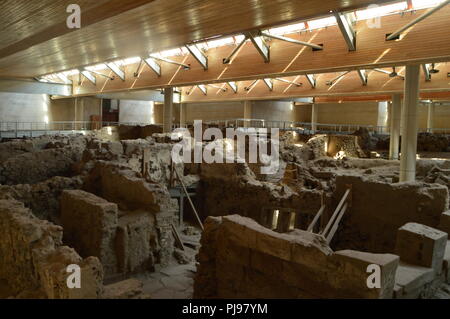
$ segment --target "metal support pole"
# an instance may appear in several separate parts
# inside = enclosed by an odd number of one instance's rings
[[[427,106],[427,132],[429,133],[433,133],[434,121],[434,113],[435,107],[434,103],[429,103]]]
[[[279,40],[287,42],[301,45],[310,47],[316,50],[323,50],[323,46],[312,43],[305,42],[293,39],[286,37],[268,34],[268,33],[261,32],[260,34],[265,37]]]
[[[164,89],[164,99],[163,120],[164,118],[163,127],[163,131],[164,133],[168,133],[172,131],[173,117],[173,88],[168,88]]]
[[[407,24],[391,34],[385,39],[388,40],[392,40],[399,36],[400,34],[414,25],[423,20],[435,12],[439,10],[445,6],[450,3],[450,0],[446,0],[437,6],[428,11]]]
[[[248,39],[248,37],[246,36],[231,53],[228,57],[223,59],[223,64],[228,64],[230,63],[232,58],[245,43]]]
[[[402,122],[403,122],[402,129],[401,155],[400,170],[400,182],[415,181],[416,165],[417,137],[418,122],[417,119],[419,96],[419,85],[420,65],[406,65],[404,107]]]
[[[311,122],[311,128],[312,134],[315,134],[317,130],[317,126],[318,112],[318,105],[314,103],[315,104],[312,104]]]
[[[399,160],[399,141],[400,133],[401,111],[401,94],[395,94],[392,96],[392,100],[390,116],[390,142],[389,159],[394,160]]]

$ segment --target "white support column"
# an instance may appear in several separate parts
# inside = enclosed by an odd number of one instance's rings
[[[173,117],[173,88],[168,88],[164,89],[164,98],[163,119],[163,132],[165,133],[169,133],[172,131]]]
[[[311,122],[311,130],[314,135],[317,129],[318,110],[318,104],[313,103],[312,105]]]
[[[403,122],[402,131],[401,153],[400,170],[400,182],[415,181],[416,167],[417,136],[418,130],[418,122],[417,118],[419,97],[419,85],[420,65],[408,65],[406,67],[404,97],[404,109],[402,121]]]
[[[187,104],[185,103],[180,103],[180,127],[184,127],[186,124],[186,120]]]
[[[427,117],[427,132],[429,133],[433,133],[434,123],[434,115],[435,107],[434,103],[429,103],[427,106],[428,110]]]
[[[251,119],[252,117],[252,102],[250,101],[244,101],[244,119]],[[244,124],[244,127],[249,127],[250,125],[250,123],[246,121]]]
[[[387,125],[388,113],[388,102],[386,101],[380,101],[382,102],[378,102],[378,109],[377,128],[377,132],[381,134]]]
[[[390,142],[389,159],[394,160],[399,160],[399,146],[400,128],[402,108],[401,99],[401,94],[394,94],[392,97],[391,111],[390,116]]]

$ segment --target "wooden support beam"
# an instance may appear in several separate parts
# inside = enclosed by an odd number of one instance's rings
[[[199,225],[203,232],[204,228],[203,223],[202,223],[200,218],[194,205],[191,199],[184,183],[178,173],[176,169],[174,169],[175,174],[182,187],[185,194],[190,204],[195,216],[197,221]]]
[[[329,221],[324,229],[321,233],[322,235],[327,236],[328,233],[331,228],[335,223],[336,219],[341,211],[341,210],[346,203],[348,197],[351,191],[351,190],[349,187],[345,192],[334,212],[331,217]]]
[[[325,209],[325,205],[322,205],[320,209],[309,226],[308,225],[307,231],[312,232],[313,232],[315,226],[322,215]]]

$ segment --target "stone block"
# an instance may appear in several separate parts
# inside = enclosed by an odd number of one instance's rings
[[[396,251],[402,261],[415,265],[432,268],[439,274],[441,273],[442,269],[443,259],[448,236],[446,233],[424,225],[415,223],[408,223],[399,229],[397,234]]]
[[[133,278],[126,280],[122,281],[112,284],[104,286],[104,293],[102,296],[103,299],[129,299],[136,298],[143,293],[143,283],[139,280]]]
[[[418,298],[423,286],[433,281],[434,277],[434,272],[432,268],[423,267],[409,264],[402,262],[398,266],[395,277],[395,282],[397,289],[395,296],[395,298],[400,299],[409,299]]]
[[[445,274],[444,272],[444,277],[447,283],[450,284],[450,239],[447,243],[444,256],[444,263],[443,267]]]
[[[150,247],[150,243],[153,237],[152,233],[154,230],[154,220],[152,220],[152,215],[146,212],[138,211],[127,214],[119,219],[119,224],[116,239],[116,247],[119,271],[124,273],[141,271],[142,270],[151,270],[155,263]]]
[[[338,261],[335,277],[343,279],[336,285],[346,291],[353,291],[349,293],[355,296],[361,296],[365,298],[392,298],[395,282],[395,276],[399,261],[399,257],[392,254],[375,254],[350,250],[343,250],[335,253],[332,258]],[[368,288],[368,278],[374,272],[368,271],[370,265],[376,265],[380,267],[381,275],[380,288]]]
[[[443,231],[449,234],[450,234],[450,211],[446,211],[441,215],[439,227],[438,228]]]
[[[82,257],[97,256],[102,263],[107,274],[113,274],[117,272],[116,265],[117,264],[114,243],[118,222],[118,208],[116,204],[109,202],[90,193],[79,190],[65,190],[61,197],[61,220],[64,230],[64,238],[66,243],[77,250]]]

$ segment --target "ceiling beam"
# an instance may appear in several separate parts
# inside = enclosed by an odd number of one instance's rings
[[[207,95],[207,87],[205,85],[201,84],[197,86],[204,95]]]
[[[238,92],[238,87],[236,82],[232,81],[231,82],[227,82],[228,86],[229,85],[235,94],[236,93]]]
[[[397,30],[387,36],[386,39],[388,41],[393,40],[399,38],[402,33],[410,28],[428,17],[437,11],[450,4],[450,0],[446,0],[440,4],[424,13],[415,19],[409,22],[405,25],[401,27]]]
[[[192,67],[188,64],[181,63],[174,60],[169,59],[164,57],[160,57],[155,55],[151,55],[150,58],[167,63],[172,64],[179,66],[180,66],[185,70],[190,70],[191,68]]]
[[[81,74],[87,79],[94,85],[96,85],[96,78],[90,71],[86,70],[81,70],[79,74],[80,75],[81,75]],[[78,82],[81,82],[81,76],[80,77],[80,81]]]
[[[197,61],[203,68],[205,70],[209,69],[208,68],[208,59],[201,49],[199,49],[197,45],[193,44],[189,45],[186,45],[187,50],[192,54]]]
[[[150,57],[149,58],[145,58],[144,61],[149,68],[159,77],[161,76],[161,65],[154,59]]]
[[[424,74],[425,80],[426,81],[431,81],[431,75],[429,66],[431,65],[427,64],[422,64],[422,69]]]
[[[254,32],[250,32],[246,35],[251,41],[261,56],[262,56],[265,63],[269,63],[270,61],[270,48],[266,42],[263,37]]]
[[[314,75],[312,74],[306,74],[306,76],[305,74],[306,78],[310,84],[312,88],[315,88],[316,86],[316,80]]]
[[[356,49],[356,33],[352,26],[352,21],[350,18],[350,14],[345,14],[341,13],[334,11],[336,12],[333,12],[342,35],[344,38],[347,44],[349,51],[355,51]]]
[[[269,89],[271,92],[273,89],[273,80],[269,78],[264,78],[263,80],[266,85]]]
[[[125,75],[124,71],[119,68],[114,62],[110,62],[106,63],[106,66],[112,71],[123,81],[125,81]]]
[[[261,32],[260,35],[269,38],[296,44],[300,45],[305,46],[311,47],[312,49],[319,50],[323,50],[323,46],[317,44],[305,42],[297,40],[287,37],[275,35],[268,34],[270,33]]]
[[[365,70],[361,70],[359,69],[357,70],[358,76],[359,76],[363,86],[367,85],[368,81],[367,74]]]

